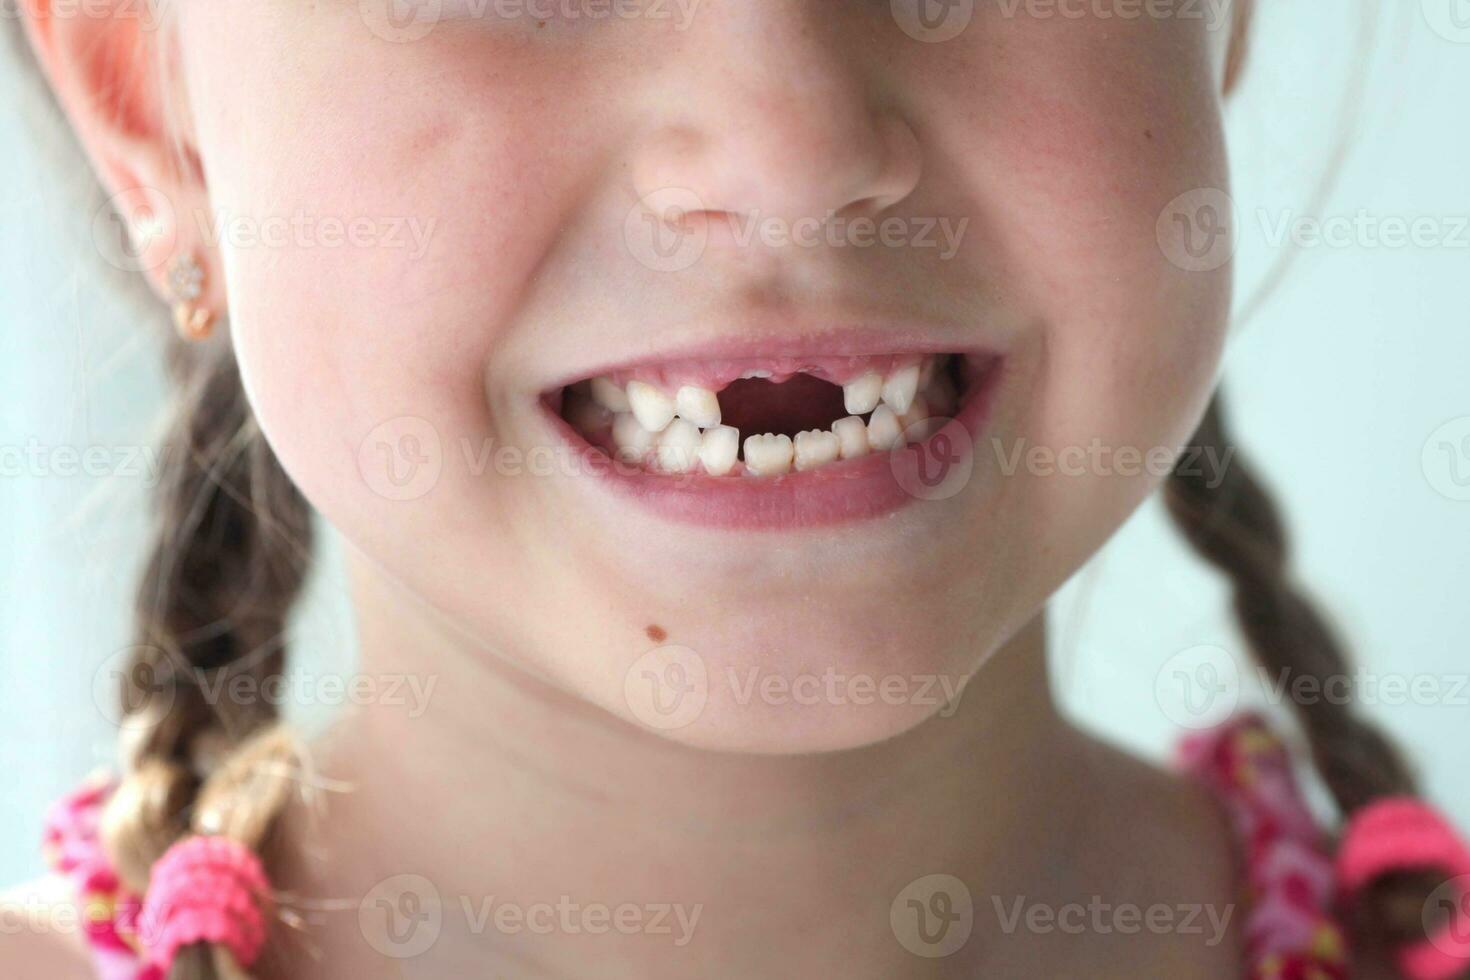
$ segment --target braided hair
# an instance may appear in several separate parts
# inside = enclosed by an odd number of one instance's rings
[[[123,772],[103,816],[102,835],[123,882],[139,895],[146,892],[151,868],[170,846],[189,834],[220,834],[260,851],[290,794],[294,744],[262,691],[283,672],[286,617],[301,588],[310,557],[310,509],[263,439],[250,410],[229,341],[218,337],[199,344],[171,337],[168,359],[178,398],[167,442],[172,452],[157,492],[155,536],[137,595],[135,645],[123,681]],[[198,944],[180,951],[168,976],[173,980],[244,976],[228,951]]]
[[[1225,456],[1230,440],[1219,394],[1215,395],[1192,441],[1209,459],[1230,460],[1218,473],[1201,466],[1177,466],[1166,483],[1164,497],[1171,519],[1198,555],[1230,580],[1234,615],[1259,666],[1270,675],[1292,675],[1313,681],[1317,691],[1349,671],[1348,655],[1324,617],[1292,580],[1288,566],[1289,542],[1277,506],[1236,452]],[[1386,797],[1417,795],[1414,776],[1395,746],[1353,707],[1339,698],[1292,697],[1291,706],[1309,745],[1314,765],[1344,820],[1374,801]],[[1425,938],[1423,911],[1432,892],[1443,883],[1441,877],[1427,872],[1388,874],[1363,891],[1349,917],[1368,940],[1393,945]],[[1301,688],[1294,684],[1284,686],[1293,693]]]

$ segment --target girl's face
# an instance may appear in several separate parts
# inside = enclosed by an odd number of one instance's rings
[[[1219,71],[1229,25],[1209,6],[934,2],[935,0],[384,0],[179,5],[177,30],[234,342],[260,424],[291,475],[372,570],[390,577],[498,655],[607,710],[695,745],[779,753],[860,745],[901,732],[941,709],[938,699],[1037,615],[1046,598],[1158,483],[1207,400],[1227,316],[1229,265],[1196,259],[1192,207],[1226,190]],[[772,439],[720,477],[668,471],[729,462],[730,433],[705,434],[714,405],[701,391],[688,392],[660,450],[640,454],[682,384],[710,391],[739,437],[831,427],[873,409],[864,376],[879,373],[886,401],[903,409],[915,365],[933,413],[957,419],[917,449],[874,449],[894,437],[887,417],[801,441],[801,472],[780,476],[784,445]],[[592,377],[604,402],[638,410],[614,421],[586,399]]]

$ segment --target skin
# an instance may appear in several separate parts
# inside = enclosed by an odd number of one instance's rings
[[[343,910],[310,914],[310,942],[282,941],[261,974],[295,976],[315,946],[314,977],[435,976],[466,960],[519,975],[774,975],[1236,975],[1236,936],[1005,933],[990,900],[1231,903],[1230,846],[1207,800],[1070,728],[1046,691],[1044,602],[1158,485],[1159,475],[1002,473],[990,446],[1174,448],[1187,440],[1209,396],[1228,317],[1230,267],[1192,272],[1169,260],[1155,224],[1176,195],[1229,185],[1220,122],[1229,31],[1196,19],[1013,17],[984,2],[959,38],[922,44],[900,31],[887,3],[707,0],[683,29],[661,20],[446,20],[411,44],[375,37],[353,2],[261,1],[183,6],[171,31],[138,34],[115,20],[28,16],[31,40],[108,188],[161,187],[179,220],[144,256],[193,251],[206,266],[206,302],[224,310],[255,414],[282,464],[346,544],[365,675],[438,682],[423,714],[376,702],[352,713],[313,749],[319,772],[354,787],[302,801],[285,814],[276,868],[282,887]],[[747,534],[670,524],[577,477],[472,471],[461,448],[555,445],[537,398],[551,385],[619,363],[742,335],[806,335],[852,322],[1004,353],[1008,370],[970,482],[956,497],[840,528]],[[400,872],[427,876],[444,897],[702,904],[693,942],[674,950],[668,937],[454,930],[420,958],[385,961],[357,927],[357,899]],[[650,731],[623,681],[639,658],[666,641],[694,650],[712,678],[819,673],[968,682],[956,708],[921,699],[792,705],[713,683],[699,717],[675,731]],[[732,241],[720,218],[757,214],[789,220],[827,213],[970,220],[957,255],[916,248],[771,248]],[[212,213],[432,222],[424,249],[206,241],[192,215]],[[955,956],[922,960],[893,942],[888,906],[907,882],[939,870],[963,878],[976,898],[975,936]],[[640,197],[673,185],[696,192],[711,239],[698,263],[677,275],[648,268],[623,235]],[[359,455],[387,422],[421,418],[440,440],[442,469],[430,492],[410,501],[389,500]],[[169,44],[181,71],[161,103],[145,69],[121,71],[94,53]],[[199,166],[178,167],[163,119],[174,115]]]
[[[1229,273],[1185,274],[1157,246],[1155,218],[1177,193],[1225,184],[1210,37],[1189,21],[1142,22],[1107,35],[1091,22],[983,19],[968,42],[916,45],[880,10],[820,18],[808,4],[712,5],[683,33],[653,21],[589,25],[449,22],[420,42],[392,45],[366,35],[355,5],[280,3],[258,9],[181,14],[180,39],[211,207],[230,214],[419,215],[438,223],[422,260],[390,249],[222,248],[219,256],[240,364],[261,425],[293,479],[352,546],[360,577],[383,576],[429,604],[478,656],[490,655],[631,722],[623,681],[655,622],[718,675],[774,664],[784,677],[812,664],[879,677],[896,672],[963,678],[1035,615],[1045,599],[1152,489],[1153,478],[1002,476],[990,465],[960,498],[839,534],[738,535],[670,525],[591,490],[585,478],[472,473],[462,447],[550,445],[554,441],[535,399],[566,376],[731,335],[752,315],[831,325],[875,318],[892,332],[918,323],[944,339],[1002,347],[1012,372],[993,430],[1008,445],[1173,447],[1190,435],[1212,379],[1228,305]],[[945,264],[926,250],[741,249],[720,237],[687,276],[648,270],[623,243],[625,218],[640,196],[667,186],[691,187],[711,210],[801,217],[912,189],[884,214],[973,216],[961,255]],[[783,753],[856,747],[902,732],[933,713],[923,705],[800,712],[733,705],[721,684],[701,716],[673,736],[709,748]],[[385,499],[361,474],[358,451],[379,426],[405,416],[427,420],[439,437],[444,469],[429,495],[408,503]],[[270,92],[271,114],[241,94]]]

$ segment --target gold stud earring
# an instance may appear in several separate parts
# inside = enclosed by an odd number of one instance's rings
[[[180,255],[173,260],[168,273],[169,289],[174,300],[173,311],[174,325],[180,336],[186,340],[197,341],[207,338],[212,332],[215,320],[214,312],[198,302],[203,293],[204,269],[191,255]]]

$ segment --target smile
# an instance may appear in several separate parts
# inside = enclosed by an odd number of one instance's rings
[[[546,393],[543,400],[566,438],[605,463],[598,469],[620,489],[676,520],[742,528],[821,524],[879,516],[915,499],[895,476],[891,458],[904,451],[923,452],[928,441],[940,435],[972,446],[1001,373],[1002,358],[988,352],[895,351],[846,355],[793,354],[681,359],[635,364],[584,377]]]

